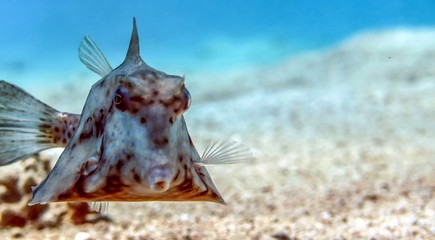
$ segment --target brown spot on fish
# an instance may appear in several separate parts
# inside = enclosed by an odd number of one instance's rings
[[[81,141],[88,139],[92,137],[93,128],[92,127],[88,127],[88,129],[82,131],[82,132],[79,137],[79,142],[83,142]]]
[[[72,191],[68,191],[60,194],[59,193],[58,200],[64,200],[69,199],[71,198],[73,194],[72,195]]]
[[[140,102],[143,102],[143,97],[141,96],[132,96],[130,99],[130,101],[142,103]]]
[[[112,194],[114,193],[119,192],[123,189],[121,188],[127,187],[121,181],[119,175],[111,175],[107,177],[105,186],[101,189],[107,194]]]
[[[73,198],[76,196],[80,196],[83,197],[87,195],[86,191],[85,193],[84,190],[84,184],[85,177],[82,175],[80,175],[79,179],[75,182],[71,189],[69,189],[58,196],[58,201],[62,201]]]
[[[170,106],[169,105],[169,103],[162,101],[164,100],[158,100],[160,101],[158,102],[166,107]]]
[[[209,194],[209,190],[207,187],[207,189],[201,192],[200,192],[196,195],[194,196],[204,196]]]
[[[180,172],[178,169],[174,177],[173,178],[174,183],[177,179],[178,180],[180,173]]]
[[[170,117],[169,119],[169,123],[172,125],[174,122],[173,117]]]
[[[125,84],[126,88],[128,88],[130,91],[133,87],[133,86],[131,82],[129,81],[128,80]]]
[[[177,95],[175,96],[173,96],[172,100],[173,102],[177,102],[181,100],[181,97]]]
[[[169,141],[167,137],[163,137],[160,139],[154,139],[154,144],[159,147],[163,147],[167,145]]]
[[[139,183],[141,182],[140,176],[134,171],[133,173],[133,177],[136,182]]]
[[[116,163],[116,168],[118,172],[119,172],[124,164],[124,161],[122,160],[118,160],[117,165]]]
[[[94,126],[95,124],[96,137],[97,137],[103,134],[105,124],[105,120],[104,116],[101,116],[95,119],[95,121]]]
[[[178,189],[178,191],[183,192],[189,192],[191,190],[192,184],[193,183],[192,178],[186,176],[183,182],[177,187]]]
[[[145,124],[147,121],[145,117],[141,117],[140,122],[142,123],[140,124]]]

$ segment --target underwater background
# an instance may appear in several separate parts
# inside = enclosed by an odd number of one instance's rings
[[[91,35],[106,55],[112,65],[117,66],[124,57],[128,42],[132,18],[135,15],[141,30],[141,44],[143,55],[150,65],[174,73],[187,75],[191,71],[225,71],[241,67],[270,64],[300,53],[317,49],[330,47],[355,33],[372,29],[380,29],[404,27],[427,27],[435,24],[434,14],[435,2],[430,0],[364,0],[348,1],[344,0],[324,1],[280,0],[262,1],[256,0],[247,2],[242,0],[229,1],[209,0],[178,1],[174,0],[152,1],[132,1],[124,2],[112,0],[91,2],[82,0],[59,2],[49,0],[16,2],[1,0],[0,11],[0,68],[1,78],[18,83],[23,86],[72,80],[70,76],[74,73],[87,70],[78,60],[77,47],[84,35]]]
[[[206,167],[228,206],[210,203],[160,202],[111,203],[107,213],[92,213],[85,203],[57,203],[28,207],[27,203],[31,198],[30,188],[43,180],[63,149],[48,150],[18,163],[0,168],[0,239],[265,239],[435,239],[435,14],[435,0],[316,0],[222,1],[216,0],[108,1],[10,1],[0,0],[0,79],[17,85],[58,110],[77,113],[81,111],[90,88],[99,78],[78,60],[78,45],[85,35],[91,35],[114,68],[125,58],[132,27],[132,18],[136,17],[142,57],[149,66],[168,73],[186,77],[186,88],[191,92],[192,104],[184,116],[192,139],[200,154],[211,140],[232,139],[251,149],[255,159],[247,163]]]

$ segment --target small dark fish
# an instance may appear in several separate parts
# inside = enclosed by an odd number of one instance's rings
[[[16,86],[0,80],[0,165],[10,164],[42,150],[57,147],[66,147],[50,173],[38,186],[33,188],[33,198],[29,205],[65,201],[95,202],[118,201],[205,201],[225,203],[212,181],[204,165],[238,162],[250,159],[250,152],[233,143],[212,144],[201,158],[197,152],[187,130],[183,114],[190,107],[190,95],[184,84],[184,78],[164,73],[149,66],[140,57],[138,36],[135,19],[133,19],[133,30],[128,51],[124,62],[114,70],[96,45],[89,37],[85,37],[79,48],[80,58],[83,63],[102,78],[92,86],[81,115],[60,112],[38,100]]]

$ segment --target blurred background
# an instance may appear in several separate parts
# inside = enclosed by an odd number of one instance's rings
[[[114,67],[120,64],[125,55],[129,40],[133,16],[137,17],[143,57],[151,66],[179,75],[188,74],[192,71],[215,72],[226,71],[237,68],[275,63],[290,56],[304,52],[331,46],[351,35],[363,30],[405,27],[427,27],[435,24],[433,13],[435,9],[435,2],[430,0],[361,0],[349,1],[345,0],[321,1],[290,0],[252,1],[235,0],[231,1],[207,0],[177,1],[178,0],[144,1],[135,0],[124,2],[113,0],[91,2],[83,0],[59,2],[48,0],[35,1],[25,0],[19,2],[0,0],[0,78],[17,83],[25,87],[29,85],[38,85],[44,82],[62,82],[72,79],[77,72],[88,72],[78,60],[77,48],[84,34],[90,34],[106,55]]]

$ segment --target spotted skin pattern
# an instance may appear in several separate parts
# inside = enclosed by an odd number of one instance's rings
[[[30,204],[64,201],[207,201],[224,203],[204,166],[200,163],[201,159],[189,135],[183,115],[190,105],[190,95],[184,84],[184,78],[159,71],[148,66],[139,55],[139,44],[135,20],[133,31],[127,56],[123,63],[92,86],[81,115],[59,114],[53,124],[39,126],[41,131],[47,134],[52,144],[66,148],[46,179],[33,189],[33,198]]]
[[[54,145],[57,147],[65,147],[72,137],[77,128],[78,124],[80,120],[80,115],[75,114],[60,113],[62,114],[58,114],[58,117],[52,120],[51,124],[43,124],[39,125],[40,131],[46,135],[46,139],[40,141],[44,141]]]

